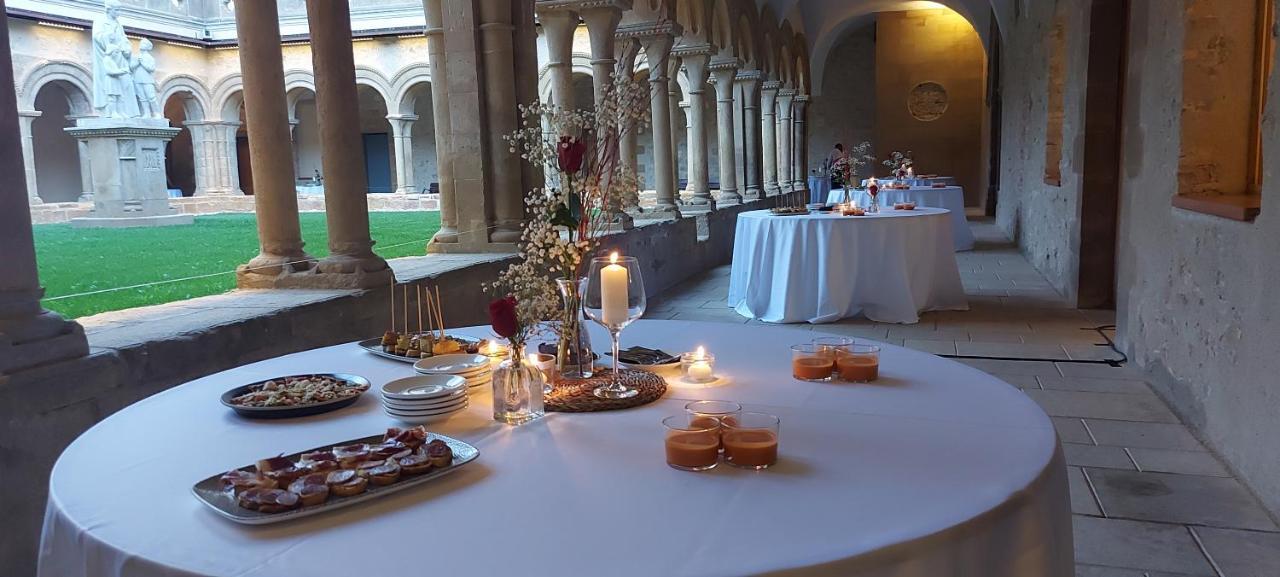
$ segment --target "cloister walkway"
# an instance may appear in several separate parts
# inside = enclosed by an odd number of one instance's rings
[[[1114,311],[1076,310],[1066,306],[1061,298],[991,222],[971,221],[979,245],[974,251],[957,254],[972,311],[925,314],[917,326],[887,325],[856,318],[811,329],[876,340],[949,356],[998,376],[1026,392],[1052,417],[1064,445],[1071,489],[1078,577],[1172,577],[1180,575],[1243,577],[1280,576],[1280,527],[1213,453],[1200,442],[1132,368],[1096,362],[1123,358],[1106,344],[1113,331],[1095,329],[1114,325]],[[647,318],[753,323],[726,308],[730,266],[723,266],[676,287],[651,305]]]

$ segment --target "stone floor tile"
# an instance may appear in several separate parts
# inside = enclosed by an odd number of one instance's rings
[[[1114,361],[1118,362],[1124,360],[1124,356],[1108,346],[1099,346],[1095,344],[1064,344],[1063,346],[1071,360],[1090,361]]]
[[[1064,443],[1089,444],[1093,444],[1093,440],[1088,431],[1084,426],[1082,420],[1078,418],[1055,417],[1051,417],[1052,421],[1060,439]]]
[[[1093,467],[1132,470],[1136,470],[1132,461],[1122,448],[1116,447],[1097,446],[1090,444],[1078,444],[1064,442],[1063,447],[1067,464],[1080,467]]]
[[[1071,507],[1074,514],[1101,516],[1101,511],[1084,474],[1080,467],[1068,466],[1068,473]]]
[[[1178,423],[1177,417],[1154,395],[1117,394],[1050,390],[1028,390],[1027,394],[1039,403],[1049,415],[1054,416],[1151,422]]]
[[[1125,569],[1092,565],[1076,565],[1075,577],[1148,577],[1148,573],[1140,570]]]
[[[959,361],[989,373],[994,373],[1016,375],[1058,375],[1059,373],[1052,363],[1045,361],[1026,361],[979,359],[956,359]]]
[[[956,345],[955,341],[934,340],[904,339],[904,345],[905,347],[937,355],[952,355],[956,354]],[[890,337],[893,336],[892,330],[890,330]]]
[[[1022,389],[1040,389],[1039,384],[1034,375],[1022,375],[1010,374],[990,373],[994,376],[1010,384]]]
[[[919,325],[891,325],[888,329],[888,337],[910,340],[955,341],[959,340],[968,341],[968,333],[964,331],[954,330],[929,326],[923,326]]]
[[[1021,333],[1013,332],[991,331],[982,331],[970,331],[968,334],[968,340],[975,342],[998,343],[1024,343],[1023,338]]]
[[[1274,531],[1277,527],[1253,496],[1234,479],[1227,478],[1129,471],[1099,468],[1086,468],[1086,472],[1091,481],[1106,515],[1113,517],[1171,523],[1201,524],[1218,527]]]
[[[1127,449],[1141,471],[1145,471],[1207,476],[1230,477],[1231,474],[1214,455],[1208,452],[1141,448]]]
[[[745,324],[749,319],[727,309],[723,311],[704,310],[695,310],[677,309],[672,319],[679,320],[706,321]]]
[[[1101,379],[1077,377],[1062,377],[1044,376],[1038,378],[1043,389],[1091,392],[1133,394],[1153,394],[1147,385],[1141,381],[1117,379]]]
[[[814,326],[813,331],[844,336],[851,336],[857,338],[865,338],[883,341],[887,338],[888,329],[888,325],[859,324],[859,325],[841,323],[837,324],[827,324]]]
[[[1085,419],[1085,424],[1099,445],[1119,446],[1131,448],[1147,448],[1192,451],[1206,451],[1204,447],[1190,432],[1185,426],[1179,423],[1149,423],[1093,419]]]
[[[1199,539],[1208,555],[1225,577],[1273,577],[1280,576],[1280,534],[1202,527],[1192,527],[1191,529]]]
[[[971,342],[957,342],[957,348],[958,354],[968,356],[1042,360],[1064,360],[1068,358],[1064,349],[1058,345]]]
[[[1173,573],[1209,577],[1215,577],[1215,573],[1201,552],[1185,526],[1075,515],[1073,519],[1076,560],[1079,564],[1152,571],[1165,571]]]
[[[1142,380],[1143,376],[1140,371],[1128,365],[1114,367],[1104,364],[1064,363],[1060,363],[1059,368],[1063,376],[1072,377],[1106,378]]]

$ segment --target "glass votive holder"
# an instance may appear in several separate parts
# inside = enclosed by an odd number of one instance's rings
[[[821,382],[829,381],[832,377],[835,369],[835,362],[834,355],[829,353],[821,346],[813,344],[792,345],[792,363],[793,377],[799,380]]]
[[[706,426],[713,424],[730,423],[735,422],[737,416],[742,410],[742,406],[734,401],[703,400],[690,402],[685,405],[685,410],[693,416],[692,424]],[[722,450],[724,445],[720,444],[718,448]]]
[[[666,432],[664,442],[667,464],[673,468],[689,471],[701,471],[714,468],[718,463],[720,440],[720,424],[718,420],[698,417],[691,413],[686,413],[669,416],[662,421]]]
[[[836,370],[841,380],[849,382],[862,383],[874,381],[878,378],[879,357],[880,347],[872,345],[860,345],[852,344],[837,351],[836,358]]]
[[[734,466],[753,469],[764,469],[776,463],[778,454],[780,419],[773,415],[754,412],[741,412],[730,422],[723,422],[721,434],[726,462]]]
[[[834,337],[822,337],[814,339],[813,344],[819,348],[823,353],[830,357],[835,358],[837,351],[842,350],[854,344],[854,338],[833,336]]]
[[[715,365],[715,359],[714,355],[707,353],[700,347],[697,351],[683,353],[680,358],[681,373],[685,381],[692,383],[706,383],[716,380],[714,369]]]

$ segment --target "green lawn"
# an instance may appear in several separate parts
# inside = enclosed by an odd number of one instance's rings
[[[45,307],[71,318],[108,311],[164,303],[224,292],[235,287],[234,269],[258,253],[255,214],[220,214],[196,217],[194,225],[152,228],[116,229],[75,229],[67,224],[36,225],[34,234],[41,280],[46,290]],[[385,258],[424,254],[425,243],[441,226],[438,212],[370,212],[372,236],[377,242],[373,250]],[[305,249],[314,257],[327,255],[327,228],[324,213],[301,213],[300,217]],[[71,295],[177,279],[187,280],[80,296]]]

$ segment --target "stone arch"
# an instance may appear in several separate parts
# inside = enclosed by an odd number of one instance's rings
[[[212,101],[215,105],[219,119],[229,122],[240,122],[240,109],[243,102],[243,80],[241,74],[237,73],[224,78],[214,85]]]
[[[683,43],[696,43],[700,41],[708,41],[710,33],[709,11],[707,7],[707,0],[677,0],[676,7],[676,20],[683,30],[682,40],[689,41]]]
[[[390,80],[390,92],[393,96],[389,103],[389,108],[393,108],[403,114],[413,114],[416,109],[415,103],[412,95],[416,87],[422,84],[430,84],[432,80],[429,64],[424,63],[416,63],[401,69]]]
[[[71,115],[89,115],[93,113],[92,98],[92,75],[88,69],[78,63],[67,61],[50,61],[33,68],[23,80],[18,96],[20,110],[35,110],[35,103],[39,90],[48,83],[58,81],[74,89],[65,91],[70,99]]]
[[[571,55],[571,78],[580,75],[584,75],[594,78],[594,70],[591,65],[591,56],[586,53],[576,52]],[[538,95],[542,102],[551,102],[551,79],[549,75],[550,65],[544,67],[540,70],[539,77]],[[575,106],[582,104],[575,100]]]
[[[716,47],[720,54],[727,56],[738,56],[738,50],[736,34],[730,16],[729,9],[724,0],[714,0],[711,13],[711,22],[710,35],[711,43]]]
[[[363,65],[355,65],[355,80],[357,85],[367,86],[375,90],[390,109],[392,104],[396,102],[393,98],[394,93],[391,87],[391,84],[379,70]]]
[[[211,98],[207,89],[201,81],[193,76],[184,74],[175,74],[165,78],[158,86],[158,101],[163,105],[172,96],[185,93],[184,102],[185,116],[187,121],[203,121],[211,108]]]
[[[739,57],[747,68],[759,68],[758,58],[759,60],[757,36],[754,32],[754,27],[750,21],[748,16],[749,10],[744,10],[739,15],[737,28],[736,32],[739,39]]]
[[[31,120],[30,128],[32,164],[34,171],[33,188],[44,202],[74,202],[89,190],[82,179],[82,155],[76,140],[64,131],[81,113],[76,107],[87,101],[87,97],[76,84],[64,78],[48,77],[36,85],[36,90],[30,97],[31,109],[40,114]]]

